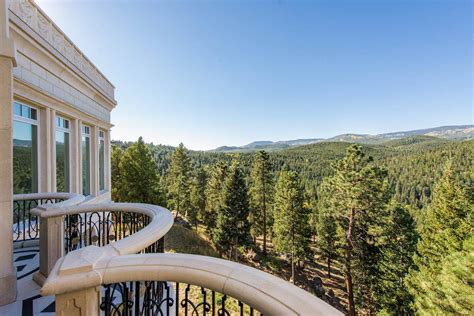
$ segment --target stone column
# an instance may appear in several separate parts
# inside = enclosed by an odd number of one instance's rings
[[[50,131],[51,149],[51,168],[50,172],[51,184],[51,192],[57,192],[57,187],[56,166],[56,111],[51,109]],[[66,192],[68,192],[67,188],[66,187]]]
[[[71,188],[71,192],[75,193],[82,194],[81,175],[81,165],[80,167],[81,161],[80,157],[81,135],[81,124],[80,120],[76,119],[71,119],[71,130],[70,137],[71,155],[70,159],[71,165],[70,173]]]
[[[111,130],[109,130],[105,132],[105,190],[110,192],[111,193],[112,192],[111,177]]]
[[[100,316],[99,304],[100,306],[100,287],[93,287],[88,289],[62,294],[56,295],[56,309],[55,314],[61,316]]]
[[[52,165],[51,148],[52,143],[51,134],[51,118],[52,114],[50,108],[40,109],[41,120],[40,118],[40,146],[39,164],[39,177],[40,181],[39,186],[39,192],[52,192],[51,163]]]
[[[91,158],[91,196],[99,196],[99,153],[98,148],[99,128],[96,126],[91,126],[90,142],[91,146],[90,151],[91,155],[90,160]]]
[[[62,216],[41,218],[40,223],[40,261],[39,271],[33,275],[33,280],[37,283],[42,286],[58,259],[64,255],[64,217]],[[46,212],[47,208],[43,207],[39,207],[36,209]]]
[[[13,218],[13,166],[12,161],[13,157],[12,130],[12,122],[13,112],[12,108],[13,100],[13,69],[16,65],[14,41],[9,37],[9,28],[7,0],[0,0],[0,220],[0,247],[1,251],[0,262],[0,305],[4,305],[15,301],[17,293],[17,287],[16,270],[13,264],[13,236],[12,232]]]

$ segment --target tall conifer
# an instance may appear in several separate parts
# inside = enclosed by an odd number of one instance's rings
[[[267,250],[267,228],[271,222],[271,217],[272,215],[270,211],[273,200],[273,176],[269,159],[269,155],[264,151],[260,151],[255,155],[255,159],[252,167],[251,176],[250,196],[251,210],[251,223],[254,236],[263,235],[263,253],[266,254]]]
[[[168,187],[169,203],[176,211],[176,216],[183,211],[187,217],[187,213],[190,209],[191,203],[190,199],[191,187],[191,161],[187,150],[182,143],[181,143],[172,154],[171,159],[171,164],[168,181]]]
[[[280,175],[276,186],[275,199],[274,225],[273,228],[274,234],[273,243],[277,252],[290,255],[291,259],[292,282],[295,282],[295,264],[297,260],[305,259],[310,253],[309,245],[311,236],[311,229],[309,225],[309,210],[303,206],[304,198],[302,188],[297,174],[293,171],[283,170]]]
[[[249,210],[248,194],[244,176],[242,171],[237,161],[234,161],[229,171],[227,178],[224,183],[222,194],[222,203],[218,209],[216,225],[213,236],[215,242],[220,249],[229,253],[229,257],[235,260],[237,259],[237,247],[248,245],[250,238],[250,225],[248,220]]]
[[[206,210],[203,215],[203,223],[205,224],[207,233],[212,237],[216,222],[217,213],[222,204],[222,194],[224,183],[228,173],[228,167],[223,161],[219,161],[211,170],[209,178],[205,192],[206,198]]]
[[[117,201],[124,202],[132,202],[156,204],[161,204],[158,175],[156,164],[153,158],[150,150],[146,145],[140,136],[137,142],[128,147],[120,158],[119,167],[119,171],[120,179],[116,194]],[[119,159],[118,154],[115,159]]]
[[[342,237],[345,279],[348,298],[349,316],[356,315],[356,305],[361,309],[365,309],[369,312],[373,312],[374,301],[380,275],[380,268],[381,252],[378,246],[378,242],[382,234],[382,227],[387,220],[386,207],[388,200],[387,185],[385,181],[386,173],[372,164],[372,157],[366,158],[359,145],[351,145],[347,150],[346,156],[333,165],[334,173],[332,177],[327,178],[331,207],[336,213],[340,227],[344,233]]]

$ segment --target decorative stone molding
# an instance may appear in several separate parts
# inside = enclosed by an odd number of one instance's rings
[[[55,24],[32,0],[18,0],[10,2],[9,11],[17,17],[44,40],[51,45],[57,53],[64,57],[78,69],[85,80],[92,83],[113,102],[114,98],[114,87],[107,79],[79,49],[72,42]]]
[[[16,79],[20,80],[26,84],[55,98],[63,102],[74,106],[78,109],[88,114],[105,122],[110,122],[110,111],[100,105],[100,103],[86,95],[76,88],[26,56],[19,52],[17,56],[18,67],[14,68],[13,73]]]
[[[100,290],[97,286],[96,288],[91,288],[84,290],[69,293],[64,295],[60,295],[56,298],[55,307],[55,314],[59,316],[73,316],[100,315],[99,305],[100,299]]]

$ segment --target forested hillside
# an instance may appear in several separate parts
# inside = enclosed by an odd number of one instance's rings
[[[115,201],[155,203],[167,206],[184,225],[210,242],[222,257],[254,266],[289,280],[351,315],[362,314],[410,315],[415,313],[464,314],[474,308],[470,295],[472,284],[463,281],[472,277],[472,245],[474,190],[474,140],[454,141],[423,135],[417,135],[376,145],[360,145],[342,142],[324,142],[267,152],[224,153],[189,151],[181,144],[177,147],[147,144],[141,139],[133,143],[114,142],[112,153],[112,197]],[[452,268],[447,261],[452,259],[457,263]]]
[[[434,181],[440,177],[444,164],[450,157],[454,159],[464,173],[473,172],[474,158],[474,140],[462,141],[451,141],[428,136],[415,136],[388,142],[382,145],[363,145],[362,149],[364,153],[373,157],[378,166],[387,168],[390,186],[397,201],[419,209],[428,203]],[[269,156],[273,172],[278,173],[285,165],[290,169],[299,173],[306,190],[310,194],[316,190],[323,178],[332,174],[331,165],[335,160],[343,158],[350,143],[340,142],[322,142],[319,143],[291,148],[279,151],[269,152]],[[189,154],[194,166],[211,166],[220,161],[230,162],[237,154],[246,175],[250,175],[250,170],[254,157],[254,153],[240,153],[236,154],[195,151],[190,151]],[[157,164],[160,175],[164,176],[171,163],[171,156],[175,148],[170,146],[147,144]],[[114,141],[114,145],[125,150],[131,143]]]

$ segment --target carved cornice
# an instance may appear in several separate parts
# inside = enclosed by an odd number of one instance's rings
[[[85,80],[90,83],[99,91],[115,103],[114,94],[115,87],[108,80],[94,65],[55,24],[32,0],[15,0],[10,2],[9,9],[10,13],[14,15],[24,23],[24,25],[17,25],[28,33],[33,31],[54,49],[53,54],[58,54],[72,64],[78,70],[78,74]],[[9,19],[12,20],[12,15]]]

